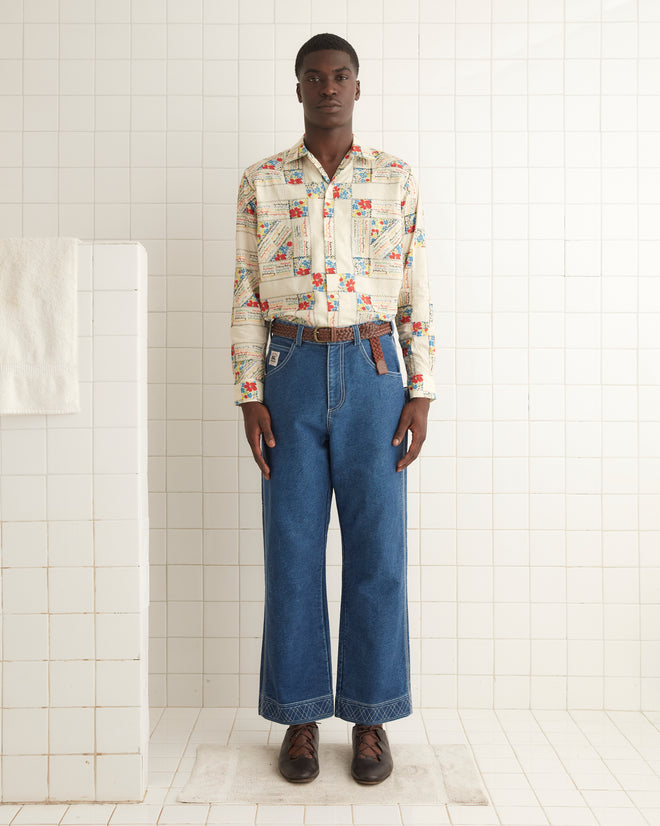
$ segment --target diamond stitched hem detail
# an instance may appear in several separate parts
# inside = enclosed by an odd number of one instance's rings
[[[350,722],[366,725],[374,725],[387,722],[409,716],[412,712],[412,704],[409,696],[405,696],[392,701],[374,706],[357,703],[347,700],[337,699],[335,709],[335,716]]]
[[[261,697],[259,701],[259,714],[269,720],[288,725],[313,721],[333,716],[333,698],[330,696],[296,704],[283,705],[267,697]]]

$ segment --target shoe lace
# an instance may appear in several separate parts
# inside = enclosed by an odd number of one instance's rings
[[[288,754],[290,759],[296,759],[300,757],[308,757],[313,759],[315,756],[315,749],[313,740],[316,723],[305,723],[291,726],[291,736]]]
[[[382,726],[369,726],[357,725],[358,744],[357,745],[358,757],[379,760],[382,754],[382,748],[380,745],[380,737],[379,732]]]

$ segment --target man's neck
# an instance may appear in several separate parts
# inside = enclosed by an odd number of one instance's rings
[[[341,161],[351,147],[353,142],[352,124],[340,130],[319,130],[306,124],[304,142],[306,147],[316,158],[327,173],[329,178],[333,177]]]

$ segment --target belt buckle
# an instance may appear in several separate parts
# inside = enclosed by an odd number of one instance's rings
[[[323,343],[318,337],[318,333],[319,327],[315,325],[313,332],[313,340],[317,343]]]

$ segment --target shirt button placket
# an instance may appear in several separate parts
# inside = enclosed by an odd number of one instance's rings
[[[326,266],[326,291],[328,295],[329,305],[337,290],[338,286],[336,268],[333,249],[335,198],[334,197],[334,187],[331,182],[326,189],[324,204],[324,251]],[[335,270],[329,273],[329,269]]]

